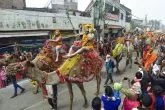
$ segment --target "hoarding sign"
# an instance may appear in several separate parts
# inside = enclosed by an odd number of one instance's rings
[[[119,20],[119,15],[115,15],[110,13],[106,13],[104,17],[105,19],[117,21]]]

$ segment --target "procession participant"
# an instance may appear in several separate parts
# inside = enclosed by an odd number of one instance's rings
[[[135,35],[134,37],[134,41],[133,42],[134,48],[136,52],[137,56],[136,54],[136,59],[134,60],[136,60],[140,57],[139,50],[140,50],[139,47],[139,42],[140,44],[139,40],[138,35]]]
[[[83,37],[81,41],[76,41],[75,40],[74,45],[71,46],[69,50],[69,52],[67,56],[64,56],[64,58],[70,57],[69,56],[73,53],[77,51],[77,50],[82,48],[83,40],[84,36],[87,36],[89,33],[89,29],[85,29],[84,31],[86,32],[83,34]]]
[[[82,47],[75,52],[76,53],[70,54],[70,51],[69,53],[66,57],[65,55],[65,58],[69,58],[81,53],[85,51],[89,51],[94,49],[93,43],[94,35],[93,33],[94,29],[89,29],[89,34],[87,30],[86,32],[83,36],[82,41]]]
[[[149,48],[147,52],[146,50],[146,54],[145,52],[143,59],[143,63],[145,71],[149,71],[151,66],[157,59],[157,53],[154,52],[152,48]]]
[[[111,82],[112,83],[113,83],[113,79],[112,76],[113,70],[115,66],[114,62],[110,55],[107,55],[106,58],[106,66],[107,78],[105,82],[104,86],[106,86],[110,78]]]
[[[116,39],[116,43],[118,44],[116,44],[114,49],[112,51],[112,55],[113,57],[116,61],[116,66],[117,72],[120,72],[119,67],[119,63],[122,59],[123,53],[122,55],[124,48],[124,37],[119,37]]]
[[[46,89],[48,94],[48,102],[52,108],[53,110],[57,110],[57,94],[58,96],[57,91],[57,85],[55,84],[53,85],[46,85]]]
[[[114,58],[117,58],[117,56],[120,56],[123,50],[124,46],[123,43],[124,45],[124,37],[119,37],[116,39],[116,43],[117,43],[114,49],[112,50],[112,54]]]
[[[55,54],[56,55],[56,59],[55,62],[58,62],[59,60],[59,53],[62,46],[62,38],[61,34],[59,30],[55,30],[54,35],[50,41],[52,42],[52,46],[53,58]]]
[[[75,41],[71,47],[69,51],[68,55],[67,55],[63,57],[68,59],[56,70],[57,75],[60,77],[62,83],[63,82],[67,80],[70,80],[78,82],[86,82],[91,80],[94,78],[95,74],[97,74],[99,69],[101,69],[103,65],[103,62],[100,56],[99,57],[99,53],[95,50],[94,45],[94,37],[93,30],[95,30],[91,27],[86,26],[86,31],[81,41]],[[76,50],[74,47],[77,47]],[[77,50],[77,48],[78,48],[80,49]],[[90,30],[88,29],[90,28]]]

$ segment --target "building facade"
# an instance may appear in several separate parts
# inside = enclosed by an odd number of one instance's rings
[[[131,16],[132,12],[131,9],[130,9],[127,7],[121,4],[120,3],[121,10],[125,11],[126,15],[125,13],[125,16],[123,16],[125,19],[125,28],[127,32],[131,30],[131,26],[132,14]],[[121,16],[122,18],[122,14],[121,12]]]
[[[24,9],[26,6],[26,4],[25,0],[0,0],[0,8],[7,9]]]
[[[93,18],[93,22],[96,27],[99,27],[102,32],[105,36],[103,39],[108,36],[109,32],[111,34],[110,36],[114,36],[116,37],[121,36],[121,33],[124,28],[130,29],[130,23],[131,17],[128,15],[131,15],[131,9],[128,8],[123,5],[120,4],[120,0],[92,0],[90,4],[88,6],[86,10],[88,13],[88,11],[92,13],[91,14]]]
[[[72,42],[72,40],[75,40],[76,35],[73,30],[75,30],[78,34],[79,30],[80,24],[92,24],[92,18],[84,15],[87,15],[83,12],[77,11],[68,11],[67,15],[65,10],[65,12],[52,12],[52,10],[46,12],[38,11],[19,10],[5,9],[0,9],[0,52],[4,52],[10,48],[6,48],[6,46],[14,44],[14,42],[22,43],[25,44],[26,42],[30,42],[30,43],[21,46],[32,48],[33,47],[37,47],[42,44],[43,45],[45,40],[50,38],[52,33],[55,29],[59,29],[61,33],[66,44],[68,43],[68,44]],[[43,42],[38,42],[38,40]]]
[[[52,8],[55,9],[62,9],[73,10],[77,10],[78,8],[78,1],[76,0],[52,0],[51,3]]]
[[[66,13],[60,13],[42,12],[36,11],[18,10],[5,9],[1,10],[0,8],[0,31],[17,31],[34,30],[51,30],[55,29],[64,30],[73,30],[73,28],[74,27],[77,31],[79,28],[79,24],[88,24],[86,23],[92,24],[92,19],[91,17],[81,16],[81,13],[79,12],[73,12],[69,11],[68,13],[69,15],[69,19]],[[73,27],[71,25],[70,20],[73,23]]]

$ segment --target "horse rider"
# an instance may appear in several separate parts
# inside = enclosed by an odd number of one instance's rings
[[[62,46],[62,38],[61,34],[59,30],[55,30],[54,33],[54,35],[50,41],[52,42],[52,47],[53,57],[53,59],[55,54],[56,54],[56,58],[54,59],[56,59],[55,62],[58,62],[59,60],[59,56],[60,50]]]
[[[71,54],[71,52],[68,52],[70,53],[66,56],[65,57],[65,58],[69,58],[81,53],[85,51],[89,51],[94,49],[93,43],[94,37],[94,32],[93,34],[94,30],[95,29],[86,29],[85,32],[84,36],[83,34],[82,43],[82,47],[75,52],[76,53]]]

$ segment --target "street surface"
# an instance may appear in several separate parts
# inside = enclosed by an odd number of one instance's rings
[[[25,80],[19,82],[20,85],[26,88],[26,92],[22,94],[17,96],[16,98],[10,99],[10,98],[13,94],[14,90],[12,85],[9,86],[0,90],[0,110],[50,110],[50,107],[46,99],[45,101],[42,97],[41,91],[40,89],[40,93],[36,95],[32,93],[32,87],[29,81],[30,80]],[[84,102],[83,98],[79,89],[76,85],[73,85],[74,97],[73,106],[73,110],[91,110],[91,102],[94,97],[95,97],[94,93],[96,92],[96,81],[95,79],[92,81],[84,84],[87,96],[89,103],[89,107],[86,109],[83,108],[83,102]],[[66,84],[63,84],[58,86],[58,110],[68,110],[70,101],[68,89],[67,90]],[[137,65],[133,64],[132,69],[129,68],[129,65],[126,70],[126,71],[121,73],[121,74],[114,73],[113,76],[114,82],[119,82],[121,79],[122,78],[126,76],[127,77],[133,78],[135,73],[138,69]],[[103,67],[102,72],[102,77],[101,90],[100,95],[103,94],[104,90],[104,84],[106,76],[105,71],[105,67]],[[126,59],[124,58],[123,58],[121,63],[120,64],[120,70],[124,70],[125,66]],[[127,80],[124,85],[125,87],[129,87],[127,85]],[[123,94],[122,97],[124,97]],[[19,90],[18,93],[20,92]]]

